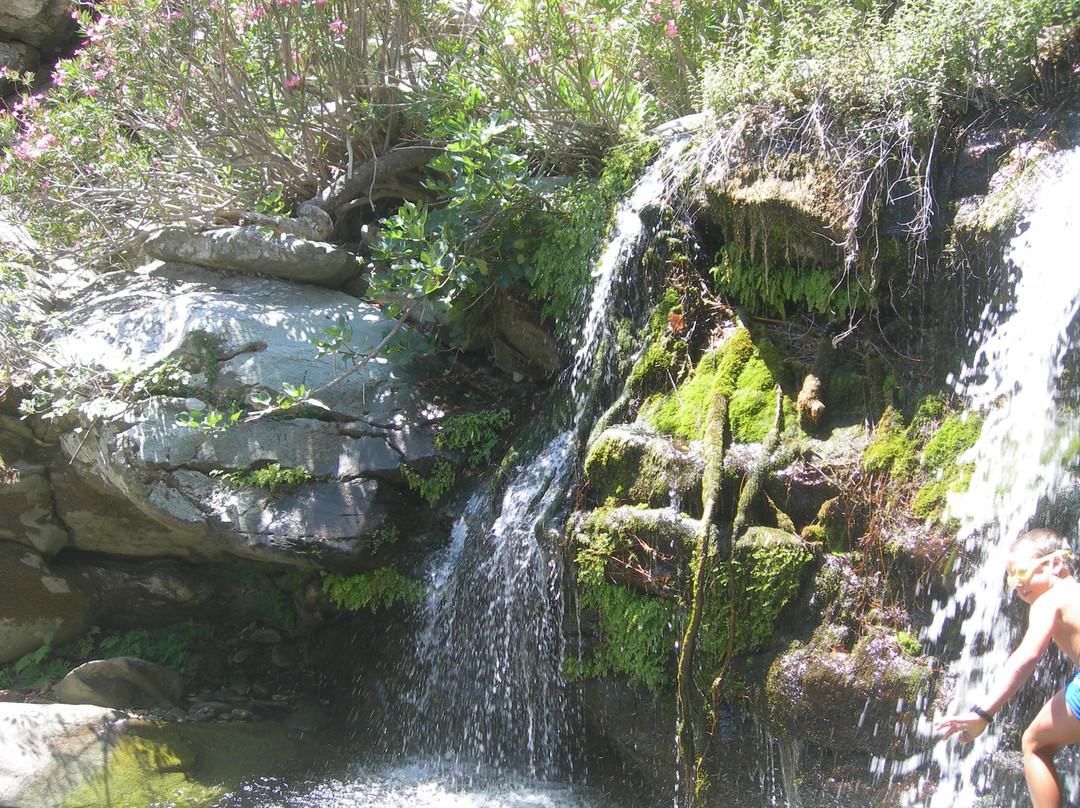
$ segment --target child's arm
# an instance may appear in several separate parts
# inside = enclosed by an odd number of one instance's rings
[[[993,685],[977,706],[991,717],[997,713],[1031,675],[1038,661],[1050,643],[1055,622],[1059,613],[1058,603],[1051,590],[1035,601],[1030,608],[1028,628],[1020,644],[1009,657]],[[960,743],[969,742],[982,733],[989,722],[972,710],[943,718],[935,722],[935,729],[943,733],[943,740],[958,732]]]

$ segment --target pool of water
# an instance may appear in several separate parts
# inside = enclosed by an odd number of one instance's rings
[[[489,777],[448,772],[430,761],[404,764],[353,765],[347,772],[315,782],[289,783],[278,780],[263,780],[247,784],[220,803],[218,808],[644,808],[655,803],[641,801],[620,787],[616,792],[600,787],[551,782],[508,776]]]

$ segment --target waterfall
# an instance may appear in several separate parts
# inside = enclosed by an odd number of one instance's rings
[[[1075,401],[1063,406],[1059,382],[1070,345],[1069,334],[1080,306],[1080,278],[1076,257],[1080,250],[1080,198],[1080,148],[1043,161],[1044,177],[1024,229],[1015,237],[1008,252],[1015,289],[1012,303],[1005,311],[987,307],[980,332],[973,337],[974,358],[955,381],[957,391],[986,416],[980,439],[963,461],[975,464],[968,492],[949,498],[950,515],[960,520],[961,559],[970,559],[959,573],[955,596],[940,605],[923,639],[934,645],[950,635],[962,638],[964,648],[950,670],[956,680],[952,709],[965,709],[985,691],[1018,640],[1018,629],[1008,630],[1010,623],[1003,611],[1009,599],[1003,584],[1004,560],[1010,543],[1026,529],[1046,524],[1038,505],[1053,497],[1064,476],[1067,448],[1080,431]],[[928,714],[919,730],[930,749],[892,765],[893,778],[908,785],[906,804],[938,808],[979,805],[984,796],[997,806],[1027,803],[1026,790],[990,761],[1015,752],[1016,738],[1002,743],[1001,730],[1016,709],[1008,709],[976,742],[963,747],[934,741]],[[1067,751],[1058,757],[1075,805],[1077,793],[1075,754]],[[1051,525],[1076,541],[1078,525]],[[1009,777],[1019,798],[1002,793]],[[1046,684],[1048,694],[1065,684],[1063,680]]]
[[[640,215],[647,205],[655,204],[672,185],[671,176],[684,140],[669,145],[618,210],[609,239],[594,268],[594,287],[572,365],[554,397],[571,405],[558,435],[515,471],[497,507],[489,490],[478,490],[452,528],[450,545],[433,561],[416,650],[416,668],[406,700],[418,717],[407,731],[406,752],[439,757],[455,777],[500,776],[509,773],[548,778],[569,773],[573,756],[568,739],[573,736],[561,666],[566,650],[562,630],[565,619],[561,565],[548,537],[558,532],[550,524],[569,485],[585,418],[598,402],[596,376],[602,373],[604,346],[610,346],[610,312],[616,280],[640,258],[646,236]]]

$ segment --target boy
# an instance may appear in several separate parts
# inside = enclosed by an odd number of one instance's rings
[[[1013,543],[1006,561],[1008,583],[1030,607],[1027,631],[985,696],[967,712],[942,718],[934,724],[946,739],[956,733],[961,743],[969,742],[982,733],[998,711],[1029,677],[1052,639],[1074,664],[1080,664],[1080,582],[1074,577],[1071,562],[1072,555],[1065,540],[1053,531],[1039,528],[1023,534]],[[1065,746],[1080,742],[1080,677],[1080,672],[1043,707],[1024,732],[1022,746],[1025,773],[1034,808],[1062,808],[1063,798],[1052,758]]]

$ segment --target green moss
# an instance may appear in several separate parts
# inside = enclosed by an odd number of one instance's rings
[[[702,439],[704,431],[704,420],[712,400],[714,388],[729,399],[729,419],[732,437],[739,442],[761,442],[775,422],[775,389],[779,383],[780,359],[772,345],[763,340],[755,344],[748,329],[738,328],[717,350],[705,354],[699,361],[692,374],[672,392],[654,397],[642,407],[639,417],[661,433],[681,436],[691,440]],[[795,404],[785,399],[784,410],[786,423],[795,423]]]
[[[874,440],[863,453],[863,465],[865,470],[872,473],[890,473],[894,478],[906,479],[918,468],[918,446],[909,437],[901,414],[894,407],[888,407],[874,429]]]
[[[592,443],[584,465],[584,474],[594,501],[604,502],[610,499],[659,507],[671,504],[673,497],[683,502],[700,482],[700,472],[696,465],[678,462],[665,439],[646,436],[618,428],[609,428]]]
[[[980,435],[983,422],[982,418],[966,413],[954,413],[945,420],[927,444],[923,452],[923,469],[930,479],[916,494],[911,506],[912,514],[920,518],[937,518],[942,515],[949,492],[966,490],[973,472],[972,465],[958,462],[959,457],[974,445]]]
[[[898,644],[905,654],[915,657],[921,655],[922,651],[922,646],[914,636],[907,632],[902,630],[897,632],[896,639]]]
[[[661,338],[652,343],[633,367],[626,382],[628,390],[636,396],[659,390],[670,389],[686,357],[686,342]]]
[[[716,663],[726,655],[730,639],[733,653],[752,652],[766,645],[775,635],[777,621],[783,610],[799,591],[804,570],[813,556],[812,548],[799,538],[775,529],[755,527],[734,546],[730,563],[720,565],[716,572],[715,596],[706,614],[706,620],[700,641],[703,657]],[[734,621],[730,624],[731,608],[734,608]]]
[[[201,807],[214,805],[226,793],[222,785],[208,786],[189,780],[187,773],[195,764],[196,750],[178,739],[166,739],[152,723],[143,727],[140,733],[114,735],[102,750],[103,764],[100,768],[88,770],[86,782],[67,795],[59,805],[63,808],[95,808],[106,805],[147,806],[158,804],[163,800],[171,804],[181,804]]]

